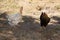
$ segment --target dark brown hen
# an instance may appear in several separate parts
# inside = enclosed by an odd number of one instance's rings
[[[50,19],[46,13],[44,12],[43,11],[40,17],[41,28],[42,27],[44,27],[42,26],[46,27],[50,21]]]

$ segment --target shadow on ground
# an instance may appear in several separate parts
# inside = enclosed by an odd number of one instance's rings
[[[57,21],[59,22],[56,22],[60,24],[60,17],[54,16],[52,18]]]
[[[41,32],[40,29],[40,23],[39,23],[35,21],[37,19],[30,17],[32,16],[23,16],[23,21],[25,22],[20,23],[16,26],[10,26],[5,20],[5,24],[2,20],[2,22],[0,22],[0,40],[41,40],[41,37],[44,38],[42,40],[46,40],[45,37],[51,40],[59,40],[60,36],[59,36],[59,32],[57,30],[58,33],[56,33],[56,31],[58,28],[56,30],[54,27],[56,27],[52,24],[52,25],[48,25],[47,28],[48,31],[43,30],[45,31],[43,32]],[[52,26],[53,26],[54,26],[53,29]],[[60,29],[59,29],[59,30],[60,30]]]

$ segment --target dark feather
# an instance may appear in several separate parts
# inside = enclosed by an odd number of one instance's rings
[[[50,19],[46,13],[44,12],[43,14],[43,11],[40,17],[40,21],[41,25],[42,26],[46,27],[50,21]]]

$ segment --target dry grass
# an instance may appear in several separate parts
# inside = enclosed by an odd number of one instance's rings
[[[11,13],[13,14],[19,12],[20,7],[23,6],[23,13],[22,14],[23,15],[23,20],[24,22],[23,23],[19,23],[20,24],[14,27],[12,27],[6,21],[0,21],[0,40],[41,40],[41,37],[42,37],[42,40],[45,40],[46,39],[47,40],[47,39],[50,39],[50,40],[60,40],[60,23],[56,23],[55,25],[52,20],[52,22],[53,24],[50,24],[47,26],[47,31],[45,30],[42,32],[40,28],[40,22],[39,22],[39,17],[41,13],[40,13],[41,10],[48,8],[48,11],[51,11],[49,13],[50,16],[57,16],[58,17],[59,16],[60,17],[60,10],[57,9],[60,9],[60,0],[0,0],[0,13],[6,11],[8,12],[8,14],[11,14]],[[54,18],[50,18],[57,21],[60,22],[60,18],[57,19],[54,19]],[[49,7],[52,8],[52,10],[49,9]],[[52,14],[54,14],[52,15]],[[48,38],[46,39],[46,38]],[[47,13],[48,14],[48,13]],[[50,14],[51,14],[51,15]]]

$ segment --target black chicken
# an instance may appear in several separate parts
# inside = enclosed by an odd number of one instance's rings
[[[43,11],[40,17],[41,28],[42,27],[46,27],[50,21],[50,19],[46,13],[44,12]]]

